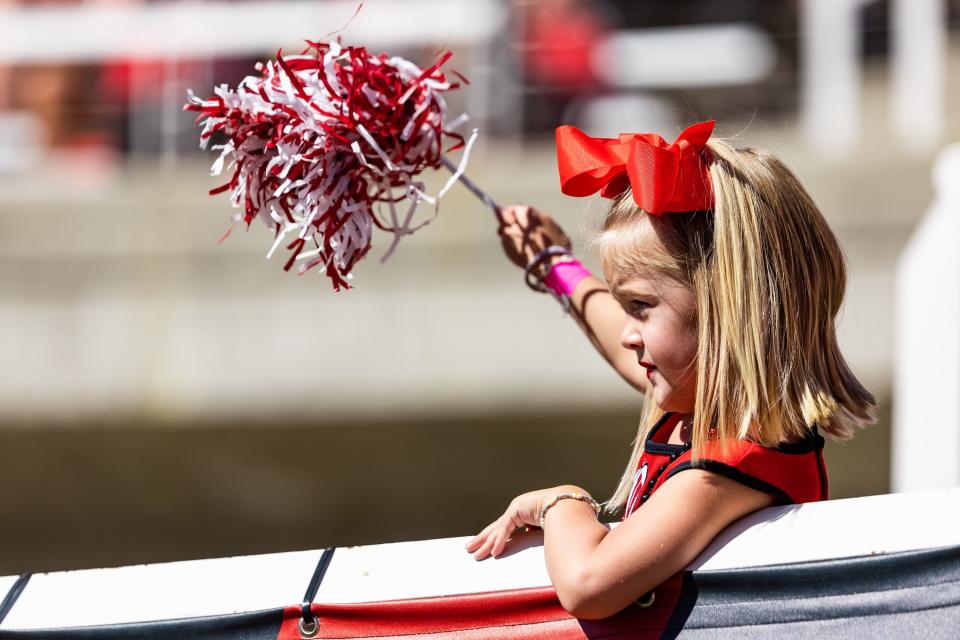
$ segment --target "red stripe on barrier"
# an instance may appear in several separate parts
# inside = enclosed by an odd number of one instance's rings
[[[370,637],[383,638],[455,638],[459,640],[539,639],[576,640],[627,637],[643,640],[660,638],[680,597],[683,574],[678,574],[656,589],[653,606],[645,608],[634,606],[604,620],[578,620],[562,608],[552,587],[364,603],[332,604],[315,604],[310,608],[319,621],[320,629],[315,638],[327,640]],[[286,607],[278,640],[299,640],[300,606]]]

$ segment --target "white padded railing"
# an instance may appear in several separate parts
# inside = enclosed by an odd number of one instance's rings
[[[255,611],[298,604],[322,551],[310,551],[34,575],[0,628],[4,630],[50,627],[50,602],[56,602],[58,616],[72,627],[151,621]],[[742,519],[723,532],[687,569],[703,571],[863,556],[960,545],[960,488],[930,492],[887,495],[769,508]],[[336,551],[315,600],[322,603],[365,602],[507,590],[550,585],[542,557],[542,538],[539,532],[529,534],[502,557],[477,562],[462,549],[468,537],[341,548]],[[5,594],[17,577],[0,578],[0,594]]]

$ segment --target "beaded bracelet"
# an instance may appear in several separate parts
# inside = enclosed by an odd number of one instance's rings
[[[539,519],[541,529],[544,529],[544,524],[545,516],[549,509],[556,505],[560,500],[567,499],[574,499],[580,501],[587,502],[594,509],[595,514],[599,515],[601,507],[597,501],[588,494],[579,492],[574,492],[562,493],[554,497],[542,508]]]
[[[563,255],[572,256],[572,252],[567,248],[557,245],[550,245],[536,254],[529,262],[524,271],[524,278],[528,287],[537,292],[546,293],[551,292],[543,283],[541,279],[535,273],[542,264],[555,256]]]
[[[556,256],[568,256],[571,260],[576,261],[570,249],[557,245],[550,245],[536,254],[530,261],[524,271],[524,278],[528,287],[537,292],[552,294],[560,303],[565,314],[570,312],[572,306],[571,296],[562,289],[546,285],[543,278],[536,273],[542,265]]]

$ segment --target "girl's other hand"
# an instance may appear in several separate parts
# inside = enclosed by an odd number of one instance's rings
[[[511,536],[517,529],[530,526],[539,527],[539,518],[543,505],[556,495],[567,492],[580,490],[574,487],[563,486],[525,493],[513,499],[504,513],[496,520],[489,525],[479,534],[469,541],[465,547],[466,551],[473,554],[476,560],[481,560],[489,555],[495,557],[501,554]]]
[[[532,258],[545,248],[552,245],[558,245],[568,249],[572,248],[571,242],[563,230],[551,216],[527,205],[513,204],[501,208],[498,212],[500,223],[498,230],[505,253],[512,262],[521,268],[525,268]]]

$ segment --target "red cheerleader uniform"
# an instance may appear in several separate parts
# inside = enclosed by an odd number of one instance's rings
[[[681,414],[666,413],[652,429],[646,439],[626,504],[625,519],[644,503],[665,481],[675,474],[691,468],[704,469],[730,478],[751,488],[771,495],[777,505],[827,500],[828,484],[822,452],[824,441],[814,426],[803,441],[782,444],[776,448],[768,448],[746,440],[740,440],[730,445],[726,451],[711,444],[696,463],[691,462],[690,444],[667,444],[669,437],[681,418]]]

